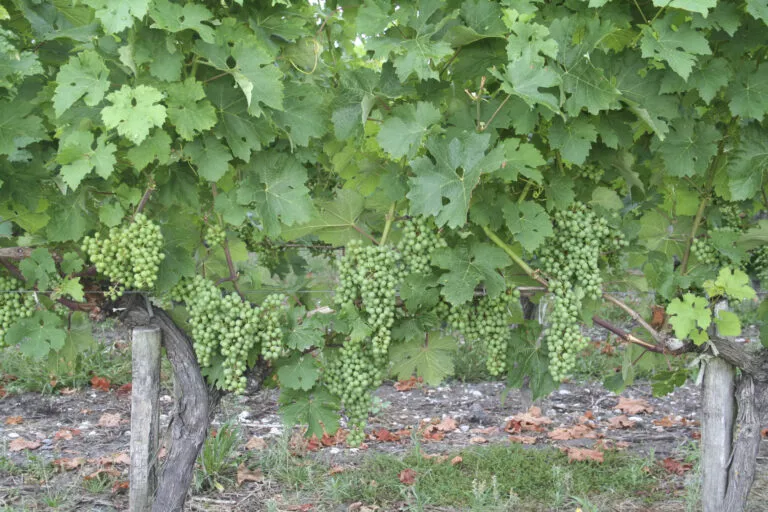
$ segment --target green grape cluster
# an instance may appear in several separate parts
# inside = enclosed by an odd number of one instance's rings
[[[380,384],[386,367],[388,350],[391,339],[391,329],[394,322],[397,288],[402,276],[399,263],[400,255],[389,247],[365,246],[360,241],[352,241],[347,245],[345,254],[338,263],[340,281],[335,300],[342,307],[351,305],[358,309],[372,330],[370,336],[363,340],[348,340],[339,352],[338,357],[328,368],[327,381],[330,391],[341,398],[349,423],[350,433],[347,439],[351,446],[359,445],[364,439],[364,430],[371,401],[370,391]]]
[[[32,316],[35,310],[35,303],[34,296],[30,293],[14,292],[21,289],[22,283],[13,277],[0,276],[0,313],[0,348],[6,347],[5,336],[9,328],[18,320]]]
[[[240,229],[239,233],[249,252],[256,254],[259,264],[269,269],[274,269],[280,264],[281,248],[269,238],[265,236],[249,223],[245,223]]]
[[[226,232],[220,225],[216,224],[211,224],[207,226],[205,234],[205,242],[208,247],[214,247],[218,246],[223,245],[226,239]]]
[[[508,320],[510,303],[519,302],[520,294],[518,288],[510,289],[496,297],[491,297],[486,295],[476,298],[470,306],[465,305],[448,307],[445,319],[449,327],[453,330],[459,331],[468,342],[478,340],[484,343],[486,350],[486,367],[491,375],[498,376],[506,370],[506,358],[510,329]]]
[[[701,262],[708,265],[714,265],[718,267],[728,266],[734,263],[728,257],[716,249],[709,237],[702,237],[694,239],[691,245],[691,253]],[[721,233],[725,232],[736,233],[742,232],[740,228],[729,226],[712,228],[709,233]]]
[[[429,272],[432,253],[438,248],[446,247],[447,244],[431,221],[427,217],[420,216],[411,218],[403,222],[402,230],[403,236],[397,246],[404,264],[410,273],[424,274]]]
[[[267,352],[273,360],[281,355],[280,345],[283,335],[280,324],[280,318],[286,297],[278,294],[268,296],[260,308],[242,300],[237,294],[222,294],[215,284],[200,276],[180,283],[171,293],[172,299],[186,302],[189,315],[190,333],[194,341],[194,349],[201,367],[210,367],[215,359],[223,358],[223,389],[239,394],[245,392],[247,380],[244,374],[247,368],[247,362],[249,355],[259,342],[262,346],[262,353]]]
[[[165,256],[162,252],[163,238],[159,226],[146,217],[143,213],[137,213],[131,223],[111,228],[107,237],[102,238],[98,232],[92,237],[84,237],[82,248],[94,264],[98,272],[105,275],[115,284],[115,288],[109,295],[113,298],[120,296],[125,288],[142,289],[152,289],[156,281],[160,264]]]
[[[589,165],[589,164],[582,167],[578,167],[576,171],[577,176],[581,178],[589,180],[595,182],[599,182],[604,174],[604,170],[596,165]]]
[[[585,341],[579,330],[579,316],[584,298],[598,299],[602,293],[602,278],[600,274],[600,257],[615,258],[628,243],[621,232],[611,228],[605,218],[600,217],[581,203],[577,203],[567,210],[556,212],[554,216],[554,235],[546,240],[538,254],[541,268],[549,277],[549,287],[554,296],[552,320],[545,333],[550,355],[550,372],[555,380],[562,380],[573,370],[576,356],[585,346]]]
[[[719,207],[724,226],[734,228],[740,231],[742,230],[744,222],[741,209],[737,204],[731,203],[721,203]]]
[[[755,276],[760,282],[764,289],[768,283],[768,246],[763,246],[753,251],[751,262],[751,267],[753,268]]]

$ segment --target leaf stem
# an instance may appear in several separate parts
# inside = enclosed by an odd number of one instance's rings
[[[693,223],[690,234],[688,238],[680,269],[681,275],[685,275],[687,272],[691,249],[694,240],[703,216],[704,211],[708,203],[709,199],[705,194],[702,198]]]
[[[394,201],[391,205],[386,217],[385,225],[379,243],[382,247],[385,243],[391,230],[392,225],[395,217],[395,208],[396,204]]]
[[[626,312],[630,317],[644,328],[654,339],[658,344],[663,345],[665,342],[664,337],[647,322],[634,310],[626,304],[617,298],[607,293],[603,293],[602,297],[609,302],[610,302]]]
[[[540,283],[544,286],[548,287],[547,281],[540,276],[538,272],[531,267],[506,243],[495,233],[488,227],[484,225],[483,229],[486,235],[514,261],[528,276]]]
[[[155,184],[153,180],[150,180],[148,187],[142,197],[136,208],[135,213],[134,211],[134,216],[139,213],[143,211],[152,193],[155,189]]]
[[[532,182],[529,180],[527,180],[523,190],[520,195],[517,202],[518,204],[522,204],[526,199],[529,192],[532,186]]]
[[[661,347],[648,343],[640,339],[605,320],[597,316],[593,316],[592,320],[596,324],[613,333],[623,340],[623,341],[639,345],[649,351],[657,353],[665,353],[665,350]]]
[[[479,127],[479,131],[483,132],[488,128],[491,123],[509,100],[513,94],[508,94],[507,96],[501,103],[486,122]]]
[[[239,287],[238,282],[239,277],[232,258],[229,244],[227,239],[225,237],[223,245],[226,260],[229,272],[229,277],[219,280],[218,284],[225,282],[232,282],[233,287],[236,292],[240,296],[241,300],[246,301],[246,297]],[[214,203],[218,193],[216,184],[212,182],[211,187],[212,195],[214,199]],[[219,224],[222,224],[221,216],[217,213],[217,219]]]

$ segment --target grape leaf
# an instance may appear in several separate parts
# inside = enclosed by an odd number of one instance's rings
[[[9,344],[14,345],[18,344],[20,351],[25,355],[37,359],[42,359],[51,351],[57,351],[65,345],[67,335],[65,330],[61,328],[63,321],[58,315],[47,311],[36,311],[32,317],[22,319],[13,324],[7,331],[5,340]]]
[[[162,31],[144,28],[138,32],[133,44],[120,49],[131,54],[134,68],[148,65],[150,75],[167,82],[175,82],[180,80],[184,59],[184,53],[175,47],[169,47],[166,36]]]
[[[48,250],[42,247],[34,250],[29,257],[21,261],[19,267],[26,281],[31,285],[36,286],[41,290],[47,290],[51,281],[51,276],[56,276],[57,272],[55,263]]]
[[[601,207],[607,210],[612,211],[621,210],[624,205],[618,194],[612,189],[605,187],[598,187],[593,190],[592,197],[590,204]]]
[[[188,157],[197,170],[199,175],[208,181],[215,182],[222,178],[229,168],[229,163],[232,158],[232,155],[227,147],[214,136],[207,134],[184,147],[184,155]]]
[[[55,354],[50,353],[49,358],[55,357],[60,365],[61,358],[65,361],[72,361],[80,354],[86,351],[97,347],[97,343],[93,336],[92,331],[91,323],[86,313],[78,311],[73,313],[69,322],[69,327],[66,331],[66,337],[64,345]]]
[[[114,144],[107,143],[105,135],[99,138],[96,148],[92,150],[93,138],[93,133],[84,131],[72,131],[61,136],[59,147],[59,152],[56,157],[56,161],[61,164],[61,176],[64,182],[72,189],[77,189],[82,180],[94,169],[98,175],[106,179],[113,173],[116,160],[114,154],[117,148]]]
[[[407,195],[412,214],[434,216],[437,226],[447,225],[453,228],[461,226],[466,223],[472,192],[479,182],[481,174],[495,171],[502,167],[504,159],[504,149],[496,146],[489,154],[484,153],[490,139],[489,134],[477,134],[471,133],[460,139],[456,138],[449,141],[435,137],[430,138],[425,145],[436,162],[427,157],[419,157],[410,163],[416,177],[409,178],[410,190]]]
[[[723,336],[739,336],[742,332],[741,324],[737,314],[729,311],[719,311],[715,319],[715,323],[717,326],[718,333]]]
[[[543,182],[543,177],[541,173],[537,168],[544,165],[546,162],[539,151],[533,144],[522,142],[516,138],[508,138],[502,143],[505,153],[505,159],[500,169],[493,174],[499,176],[506,181],[510,182],[514,182],[518,180],[518,176],[521,175],[538,183]]]
[[[740,300],[747,300],[757,298],[756,291],[751,287],[749,276],[743,271],[739,269],[731,269],[726,267],[720,269],[716,281],[708,280],[703,283],[703,287],[709,296],[712,297],[725,295],[731,299]]]
[[[701,176],[705,173],[711,160],[717,153],[717,143],[722,137],[718,130],[710,124],[702,122],[696,123],[688,118],[683,118],[672,124],[673,130],[663,142],[655,142],[652,147],[658,150],[666,165],[666,171],[670,176],[687,177],[697,175]]]
[[[12,101],[0,100],[0,111],[3,115],[0,119],[0,155],[13,155],[16,151],[33,143],[44,139],[46,135],[41,119],[34,115],[29,115],[35,105],[24,101]]]
[[[524,325],[510,331],[509,347],[508,351],[509,369],[507,379],[508,386],[521,388],[525,382],[525,377],[529,377],[529,384],[534,400],[548,395],[559,386],[553,379],[549,371],[549,358],[546,344],[536,343],[542,327],[536,323],[527,321]]]
[[[109,71],[103,60],[95,50],[85,50],[72,56],[66,64],[61,67],[56,77],[57,86],[53,98],[53,105],[57,118],[69,109],[78,99],[83,98],[86,105],[95,106],[101,102],[110,86],[109,79]]]
[[[132,26],[135,18],[142,19],[147,13],[149,5],[149,0],[84,0],[84,3],[94,8],[96,17],[100,20],[104,28],[107,33],[118,33]]]
[[[289,323],[285,340],[286,346],[297,351],[304,351],[314,347],[322,347],[324,343],[323,335],[325,331],[325,327],[317,315],[306,318],[299,324],[299,320],[305,315],[305,308],[292,308],[289,313]]]
[[[661,8],[669,7],[676,8],[688,11],[701,13],[703,16],[707,16],[709,9],[713,9],[717,4],[717,0],[653,0],[653,5],[656,7],[663,7]]]
[[[60,264],[61,269],[64,274],[70,275],[83,269],[85,264],[84,260],[80,256],[80,255],[74,252],[68,252],[63,255],[62,260]]]
[[[439,295],[433,275],[428,275],[411,273],[407,275],[400,285],[400,297],[405,303],[409,311],[414,311],[423,308],[432,308],[439,302]]]
[[[165,130],[156,127],[151,135],[141,142],[142,143],[129,149],[126,156],[133,165],[136,170],[142,170],[157,159],[158,165],[164,165],[169,162],[171,153],[171,138]]]
[[[178,134],[185,140],[192,140],[196,134],[211,129],[216,123],[217,119],[215,110],[209,101],[205,100],[206,95],[202,85],[191,77],[181,83],[172,83],[165,89],[168,95],[167,102],[167,112],[169,121],[174,125]]]
[[[509,202],[504,207],[503,213],[508,230],[523,247],[526,251],[533,252],[543,243],[546,238],[553,235],[552,223],[549,216],[543,207],[532,201],[526,201],[520,204]]]
[[[549,132],[550,143],[553,148],[559,149],[564,160],[579,165],[583,164],[589,153],[593,143],[597,140],[597,132],[595,128],[586,118],[581,117],[564,122],[560,117],[555,120]]]
[[[550,37],[550,31],[546,26],[536,23],[528,21],[516,20],[510,23],[508,27],[511,31],[506,48],[508,60],[512,62],[516,61],[526,55],[530,52],[531,60],[539,64],[545,64],[545,57],[556,59],[558,52],[558,42]]]
[[[182,5],[172,3],[167,0],[153,0],[153,4],[149,14],[154,21],[151,27],[165,30],[174,33],[189,29],[196,31],[202,40],[208,43],[214,43],[214,30],[209,26],[201,22],[210,21],[213,17],[210,11],[204,6],[199,4],[189,3]]]
[[[448,271],[440,277],[439,281],[443,286],[442,293],[448,302],[455,305],[463,304],[473,298],[476,286],[483,282],[489,295],[495,296],[506,289],[505,279],[496,271],[510,265],[511,261],[505,252],[499,248],[485,243],[474,243],[470,246],[464,245],[453,248],[440,248],[433,253],[432,262],[439,267]]]
[[[668,14],[663,17],[642,28],[642,37],[640,43],[643,58],[654,58],[667,62],[672,70],[687,80],[696,62],[696,55],[710,55],[711,51],[707,40],[703,33],[692,28],[690,23],[676,24],[676,17],[672,14]]]
[[[670,324],[673,326],[677,338],[682,339],[686,339],[691,338],[698,346],[708,339],[706,331],[711,322],[711,312],[707,300],[702,297],[698,297],[690,293],[685,293],[682,299],[676,298],[670,302],[666,309]]]
[[[299,353],[295,353],[288,359],[280,362],[277,370],[277,374],[280,381],[281,387],[292,389],[310,390],[312,388],[319,377],[320,373],[315,357],[308,355]]]
[[[289,132],[292,142],[300,146],[307,146],[311,138],[321,138],[328,130],[328,123],[329,117],[325,96],[322,91],[315,87],[305,85],[287,87],[285,91],[285,104],[283,109],[274,113],[273,117],[277,125]]]
[[[748,199],[754,196],[763,186],[768,168],[768,141],[765,130],[751,125],[744,129],[739,146],[733,151],[734,155],[729,160],[729,185],[732,201],[738,201]]]
[[[84,290],[79,277],[75,278],[68,277],[62,279],[59,285],[57,286],[54,294],[52,294],[52,298],[55,298],[68,295],[74,300],[80,302],[84,301]]]
[[[741,67],[732,81],[727,93],[729,99],[729,107],[732,115],[762,120],[768,110],[768,64],[763,63],[757,66],[746,65]]]
[[[502,81],[502,90],[510,95],[518,97],[532,108],[538,105],[542,105],[554,112],[559,112],[559,99],[552,94],[540,90],[556,87],[561,84],[561,78],[554,70],[538,62],[531,49],[524,53],[522,57],[508,64],[503,74],[494,69],[490,71],[495,77]]]
[[[383,32],[391,22],[389,12],[392,7],[391,3],[387,0],[364,0],[361,4],[359,8],[355,19],[357,30],[361,33],[371,36],[379,34]]]
[[[411,104],[398,107],[393,110],[393,116],[385,120],[377,137],[379,143],[383,149],[396,159],[407,155],[410,158],[414,156],[419,148],[424,137],[428,132],[430,127],[441,119],[441,112],[429,102],[418,102],[415,106]]]
[[[438,385],[446,378],[452,375],[454,371],[453,354],[458,348],[456,338],[444,336],[438,332],[430,332],[426,341],[421,336],[404,343],[395,345],[391,348],[392,372],[400,380],[407,379],[414,375],[421,377],[427,385]]]
[[[309,196],[309,191],[306,187],[307,171],[292,155],[276,151],[262,152],[258,160],[254,160],[248,167],[248,176],[242,183],[238,191],[238,200],[242,205],[253,204],[268,236],[279,236],[281,229],[281,222],[288,226],[308,221],[311,217],[313,204]]]
[[[119,91],[108,94],[107,99],[113,104],[102,109],[101,114],[104,123],[108,129],[117,128],[117,132],[127,138],[135,144],[140,144],[148,135],[151,128],[155,126],[161,126],[166,118],[166,107],[157,103],[163,99],[163,93],[150,86],[140,85],[134,88],[124,84]]]
[[[343,244],[350,240],[362,238],[360,232],[356,228],[359,217],[363,211],[364,203],[363,197],[353,190],[343,189],[337,191],[336,198],[329,200],[321,200],[316,203],[316,210],[308,222],[295,225],[291,227],[283,227],[282,236],[288,240],[300,238],[309,234],[314,234],[322,241],[333,244]]]
[[[768,2],[765,0],[746,0],[746,11],[752,16],[756,19],[764,21],[768,26]]]
[[[279,401],[281,414],[286,425],[308,425],[306,435],[310,437],[314,435],[321,439],[323,433],[333,434],[339,427],[339,416],[338,412],[340,405],[336,398],[325,390],[314,388],[308,392],[285,389],[281,390]]]

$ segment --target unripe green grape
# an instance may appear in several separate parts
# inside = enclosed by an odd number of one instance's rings
[[[226,237],[226,232],[220,225],[216,224],[211,224],[207,226],[205,234],[205,243],[210,247],[216,247],[224,244]]]
[[[32,316],[35,310],[36,304],[33,294],[18,292],[15,290],[21,290],[23,284],[13,277],[0,276],[0,314],[0,348],[6,347],[5,336],[9,328],[17,321]]]

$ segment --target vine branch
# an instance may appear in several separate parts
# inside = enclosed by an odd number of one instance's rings
[[[136,208],[134,215],[135,215],[143,211],[152,193],[155,189],[155,185],[154,181],[150,181],[148,186]]]
[[[395,217],[395,207],[397,203],[393,202],[390,207],[389,211],[386,215],[386,219],[384,229],[380,238],[379,245],[383,246],[385,243],[391,230],[392,225]]]
[[[234,265],[228,240],[225,236],[223,247],[229,273],[229,277],[221,279],[215,283],[218,285],[227,282],[232,282],[233,288],[243,301],[246,301],[246,296],[241,290],[238,284],[239,275]],[[216,183],[211,183],[211,190],[214,202],[218,194]],[[220,226],[222,223],[221,216],[217,213],[217,219]]]

